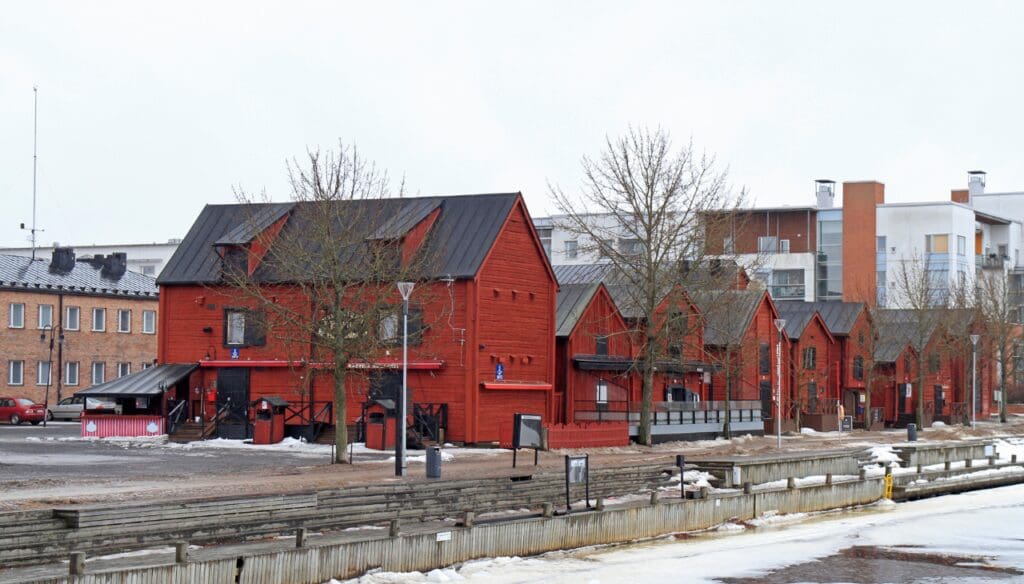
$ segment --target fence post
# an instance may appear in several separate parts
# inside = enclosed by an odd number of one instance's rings
[[[399,529],[400,527],[398,519],[392,519],[389,523],[389,537],[395,538],[399,536]]]
[[[295,542],[296,548],[304,548],[308,533],[307,528],[297,528],[295,536],[296,534]]]
[[[944,463],[944,470],[948,471],[951,470],[951,461],[947,459]]]
[[[604,497],[597,497],[596,503],[596,507],[597,511],[604,511],[605,509],[605,504]]]
[[[180,542],[176,542],[175,547],[175,563],[188,563],[188,550],[189,544],[185,540]]]
[[[69,574],[73,576],[78,575],[83,575],[85,572],[85,552],[73,552],[70,554],[69,569]]]
[[[652,491],[650,495],[650,504],[653,505],[657,505],[659,500],[659,495],[657,491]]]
[[[860,481],[862,481],[866,480],[866,469],[862,468],[859,470],[858,477]]]
[[[553,511],[554,507],[552,503],[548,502],[542,503],[542,517],[549,518],[553,516]],[[603,506],[603,499],[599,499],[599,504]]]
[[[923,465],[919,463],[917,466],[917,467],[916,471],[919,475],[923,473]]]
[[[973,459],[969,458],[968,458],[966,459],[965,460],[965,468],[972,468],[973,466]]]
[[[743,483],[743,493],[746,494],[751,494],[752,492],[752,486],[753,486],[752,482],[748,481]]]
[[[827,473],[826,476],[825,480],[825,484],[831,486],[833,483],[833,477],[832,473]]]
[[[703,499],[708,499],[710,496],[710,488],[705,486],[700,488],[700,498]]]
[[[796,488],[796,479],[793,477],[788,477],[787,480],[787,487],[788,489],[792,489]]]

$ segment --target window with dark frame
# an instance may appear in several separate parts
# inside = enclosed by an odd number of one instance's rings
[[[768,343],[761,342],[759,346],[759,373],[762,375],[766,375],[770,374],[770,347]]]
[[[928,354],[928,369],[929,373],[934,374],[939,372],[940,366],[940,358],[938,354],[934,352]]]
[[[604,356],[608,355],[608,351],[609,347],[608,342],[609,340],[607,335],[599,335],[595,337],[595,354]]]
[[[233,347],[261,346],[265,345],[265,329],[263,313],[255,310],[243,308],[225,308],[224,313],[224,347]]]
[[[862,356],[856,356],[853,360],[853,378],[856,380],[864,380],[864,360]]]

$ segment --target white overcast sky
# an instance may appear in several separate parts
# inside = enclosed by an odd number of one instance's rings
[[[1024,34],[1024,3],[1014,2],[464,2],[276,2],[7,2],[0,16],[0,245],[28,245],[17,224],[31,219],[32,155],[32,86],[39,85],[39,242],[75,244],[161,241],[183,236],[204,204],[231,202],[233,185],[287,200],[284,161],[309,147],[353,143],[419,194],[523,191],[534,217],[553,212],[545,188],[549,180],[570,188],[579,181],[579,158],[600,148],[604,135],[621,133],[628,125],[662,125],[680,142],[691,139],[730,166],[733,183],[747,187],[758,204],[810,204],[815,178],[882,180],[889,201],[946,199],[950,188],[964,188],[967,169],[987,170],[990,191],[1024,189]]]

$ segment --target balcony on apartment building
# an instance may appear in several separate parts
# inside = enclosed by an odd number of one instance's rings
[[[1012,263],[1009,256],[995,253],[991,253],[987,254],[980,254],[976,255],[976,267],[983,269],[1006,269],[1012,267]]]

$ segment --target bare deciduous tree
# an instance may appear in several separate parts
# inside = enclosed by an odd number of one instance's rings
[[[916,388],[916,422],[919,428],[924,427],[925,415],[924,392],[926,349],[933,337],[947,321],[949,309],[950,289],[945,271],[928,269],[927,260],[917,255],[909,259],[902,259],[897,269],[895,284],[896,298],[902,309],[885,311],[884,318],[899,319],[913,347],[917,370]]]
[[[569,193],[554,185],[549,186],[551,193],[564,217],[564,229],[578,236],[580,252],[594,252],[615,267],[628,287],[629,302],[642,317],[636,320],[642,328],[635,334],[639,345],[635,366],[643,378],[638,440],[644,444],[651,444],[650,430],[655,368],[669,343],[666,338],[674,328],[657,319],[657,312],[667,296],[675,290],[687,288],[682,267],[683,261],[700,262],[706,257],[705,236],[719,226],[705,221],[707,212],[737,209],[746,194],[730,189],[726,170],[717,170],[714,158],[697,151],[692,144],[675,147],[666,131],[632,128],[622,136],[606,139],[604,150],[595,158],[583,157],[583,179],[580,191]],[[724,223],[728,216],[716,215]]]
[[[304,164],[295,159],[288,164],[292,204],[280,225],[267,225],[266,205],[251,204],[249,226],[255,238],[240,250],[240,261],[224,272],[224,280],[241,300],[260,313],[268,336],[288,347],[306,347],[308,364],[320,364],[333,378],[333,419],[336,431],[335,462],[344,462],[348,441],[346,418],[351,364],[373,359],[394,346],[396,335],[401,335],[401,322],[397,317],[401,300],[394,283],[401,281],[419,281],[426,273],[425,266],[429,261],[421,247],[409,247],[395,222],[404,201],[393,197],[387,174],[360,156],[356,148],[342,145],[335,152],[310,151]],[[257,203],[255,198],[239,189],[236,197],[243,203]]]
[[[998,389],[1001,393],[999,404],[999,418],[1002,423],[1007,422],[1007,392],[1008,378],[1016,379],[1016,364],[1013,357],[1015,352],[1016,344],[1020,341],[1022,332],[1015,297],[1010,285],[1009,274],[1001,270],[984,270],[979,280],[977,303],[977,311],[983,334],[984,346],[991,347],[995,352],[994,358],[997,366],[997,377]]]

